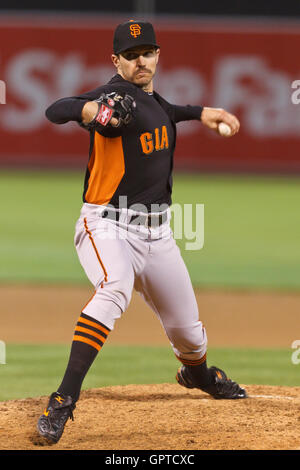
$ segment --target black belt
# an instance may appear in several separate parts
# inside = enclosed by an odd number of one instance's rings
[[[166,210],[165,212],[157,214],[144,214],[132,215],[127,223],[132,224],[140,225],[152,228],[160,226],[168,220],[168,215]],[[122,213],[118,211],[114,211],[109,209],[105,209],[102,213],[100,217],[110,219],[118,222]]]

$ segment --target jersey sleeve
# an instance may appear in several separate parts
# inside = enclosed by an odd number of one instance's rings
[[[204,107],[198,106],[193,106],[189,105],[185,106],[174,105],[170,105],[171,107],[171,111],[173,116],[173,120],[177,123],[182,121],[195,120],[201,120],[201,116],[203,108]]]
[[[56,101],[47,108],[45,113],[48,120],[56,124],[62,124],[66,123],[70,121],[76,121],[81,124],[82,117],[81,113],[84,106],[86,102],[95,100],[100,96],[103,91],[101,87],[99,87],[89,92],[85,93],[81,95],[68,97],[60,99]]]
[[[80,95],[63,98],[56,101],[47,108],[45,113],[48,120],[56,124],[64,124],[71,121],[77,122],[83,129],[89,129],[82,124],[82,110],[86,102],[92,101],[100,97],[101,93],[110,91],[104,86]],[[123,133],[122,126],[118,128],[108,125],[102,128],[98,127],[96,131],[105,137],[118,137]]]
[[[163,98],[156,92],[153,93],[156,99],[167,113],[173,122],[177,123],[182,121],[195,120],[201,120],[201,116],[203,108],[202,106],[194,106],[188,105],[184,106],[176,105],[170,103]]]

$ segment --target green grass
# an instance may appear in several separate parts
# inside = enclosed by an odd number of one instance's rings
[[[173,202],[190,203],[204,203],[204,213],[205,239],[203,249],[199,251],[185,251],[186,240],[177,240],[194,284],[204,286],[229,286],[251,288],[300,289],[300,219],[299,215],[300,199],[300,178],[280,178],[256,176],[233,177],[227,176],[180,176],[175,187]]]
[[[176,383],[174,377],[179,364],[171,349],[167,347],[117,346],[105,345],[92,366],[83,384],[83,389],[97,388],[106,386],[132,384],[171,383]],[[48,395],[58,387],[64,373],[69,354],[69,346],[61,345],[25,345],[7,344],[6,365],[0,365],[0,401]],[[300,386],[299,367],[291,362],[291,350],[223,349],[211,348],[208,353],[208,364],[224,368],[231,378],[243,384],[257,384],[291,386]]]
[[[177,240],[194,284],[203,287],[226,287],[243,288],[300,289],[300,178],[252,176],[206,175],[184,175],[174,174],[173,202],[184,204],[205,204],[205,241],[203,250],[185,251],[186,240]],[[0,282],[41,282],[88,283],[73,246],[74,227],[80,211],[84,174],[84,170],[80,172],[39,171],[33,172],[5,171],[0,174],[0,197],[2,201],[2,218],[0,237]]]
[[[0,256],[1,260],[0,271],[0,280],[4,281],[35,282],[76,282],[85,280],[84,276],[73,247],[74,225],[80,211],[83,174],[76,172],[55,172],[51,171],[21,172],[1,172],[0,181],[0,197],[3,202],[2,223],[0,237]]]

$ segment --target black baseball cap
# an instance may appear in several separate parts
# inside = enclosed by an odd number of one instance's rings
[[[148,45],[153,46],[157,48],[159,47],[156,42],[156,39],[154,29],[151,23],[144,21],[140,21],[130,20],[126,22],[118,25],[114,33],[113,44],[113,49],[115,54],[118,54],[136,46]]]

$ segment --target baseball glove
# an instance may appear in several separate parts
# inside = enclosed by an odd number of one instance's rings
[[[115,92],[107,94],[103,93],[97,100],[93,100],[98,104],[98,110],[95,116],[92,121],[88,125],[89,129],[93,128],[97,129],[98,126],[102,127],[108,125],[112,117],[118,118],[118,125],[113,127],[119,127],[123,125],[127,125],[131,121],[133,117],[133,112],[136,106],[135,100],[131,96],[127,94],[123,96]]]

